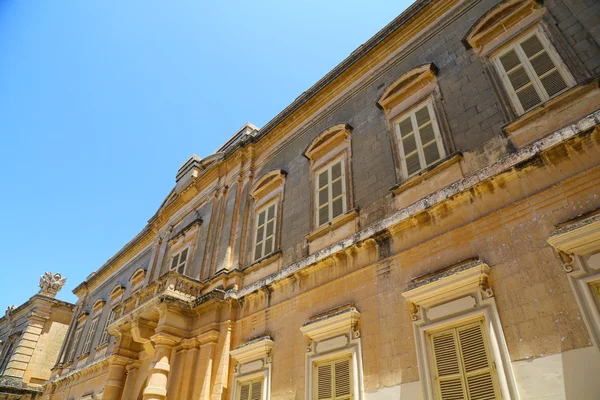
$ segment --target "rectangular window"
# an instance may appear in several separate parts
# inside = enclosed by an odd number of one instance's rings
[[[547,39],[539,32],[533,32],[501,52],[495,57],[494,61],[502,77],[503,82],[519,114],[523,113],[555,96],[574,84],[574,80]]]
[[[343,400],[352,399],[353,395],[352,369],[351,365],[352,355],[348,355],[338,359],[315,363],[314,368],[314,375],[313,379],[314,385],[314,398],[318,400]]]
[[[430,165],[438,161],[445,156],[445,152],[431,101],[428,101],[400,117],[396,124],[402,163],[403,173],[406,179]]]
[[[497,387],[495,374],[489,354],[488,346],[484,336],[483,321],[476,322],[434,333],[429,336],[434,374],[434,382],[437,392],[437,397],[441,400],[457,400],[461,399],[470,400],[492,400],[500,397]]]
[[[91,322],[91,324],[87,333],[82,352],[82,354],[86,354],[90,352],[93,338],[96,331],[97,326],[99,317],[95,317]]]
[[[346,212],[346,186],[345,179],[344,160],[340,159],[331,163],[316,174],[317,183],[316,188],[317,224],[319,226],[326,224],[338,216]]]
[[[177,271],[179,273],[183,275],[185,271],[186,263],[188,255],[188,252],[189,248],[186,248],[180,252],[176,254],[172,257],[171,268],[171,270]]]
[[[82,335],[83,329],[83,324],[79,323],[77,326],[74,336],[69,349],[67,360],[67,362],[70,362],[74,360],[74,357]]]
[[[263,400],[263,395],[262,391],[263,387],[263,377],[252,380],[246,381],[239,383],[239,386],[237,400]]]
[[[255,261],[269,254],[274,250],[276,234],[276,222],[277,204],[273,203],[262,208],[257,215],[255,235],[255,252],[254,257]]]
[[[13,351],[15,341],[13,340],[6,346],[5,350],[2,355],[2,358],[0,364],[0,374],[3,374],[7,366]]]
[[[113,323],[114,321],[115,314],[115,310],[113,307],[110,312],[105,323],[100,342],[100,346],[101,345],[108,343],[110,336],[110,335],[107,329],[109,325]]]

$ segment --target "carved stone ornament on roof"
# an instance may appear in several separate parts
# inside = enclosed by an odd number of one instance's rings
[[[16,306],[14,305],[9,305],[6,310],[5,312],[5,316],[8,318],[13,312],[16,308]]]
[[[62,288],[66,282],[66,278],[59,273],[45,272],[40,278],[39,285],[40,289],[39,293],[46,296],[51,297],[55,297],[56,295]]]

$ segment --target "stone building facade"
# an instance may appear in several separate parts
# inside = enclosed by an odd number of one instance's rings
[[[45,387],[44,399],[239,399],[596,399],[600,394],[600,198],[600,2],[589,0],[418,0],[262,128],[247,124],[211,157],[192,156],[177,172],[175,187],[142,231],[74,290],[79,300],[51,379]],[[339,21],[342,28],[351,29],[351,21]]]
[[[43,392],[43,386],[51,376],[51,371],[59,354],[60,349],[72,317],[73,304],[62,301],[55,298],[56,294],[63,286],[66,280],[59,274],[45,273],[40,280],[40,291],[18,307],[10,306],[0,320],[0,400],[26,400],[39,399]]]

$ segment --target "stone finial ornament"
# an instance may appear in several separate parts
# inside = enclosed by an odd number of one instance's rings
[[[60,291],[66,282],[66,278],[62,277],[60,273],[45,272],[40,278],[39,285],[40,289],[39,293],[46,296],[53,297]]]
[[[5,316],[8,317],[13,313],[16,308],[16,306],[14,305],[9,305],[6,310],[5,312]]]

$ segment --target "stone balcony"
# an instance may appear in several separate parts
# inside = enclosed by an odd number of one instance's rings
[[[202,296],[202,291],[205,286],[203,283],[175,272],[171,271],[149,285],[135,291],[116,308],[114,324],[119,325],[118,321],[122,321],[125,317],[134,315],[142,312],[159,302],[166,300],[181,303],[182,307],[192,308]]]

